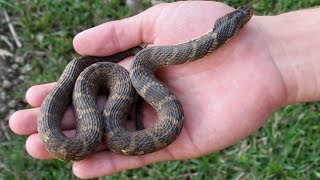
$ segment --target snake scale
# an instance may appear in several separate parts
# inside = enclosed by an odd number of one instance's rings
[[[216,21],[213,30],[197,38],[184,43],[171,46],[157,46],[145,48],[135,47],[120,53],[105,57],[82,56],[70,61],[53,89],[46,97],[41,106],[38,118],[38,130],[40,137],[46,148],[54,157],[65,161],[80,160],[96,150],[99,143],[103,142],[107,144],[108,148],[114,152],[126,155],[141,155],[159,150],[171,144],[178,136],[182,128],[184,118],[182,105],[174,94],[155,77],[154,71],[158,68],[170,65],[179,64],[199,59],[209,54],[233,37],[252,17],[253,11],[250,7],[241,7],[232,12],[227,14]],[[142,129],[142,120],[137,117],[138,130],[133,131],[126,128],[126,120],[132,105],[136,103],[136,92],[157,111],[158,120],[153,127]],[[65,136],[61,129],[61,120],[66,109],[70,103],[74,105],[76,121],[76,136],[71,138]],[[96,104],[97,96],[100,92],[109,94],[102,113],[98,110]],[[129,56],[135,56],[129,73],[116,63]]]

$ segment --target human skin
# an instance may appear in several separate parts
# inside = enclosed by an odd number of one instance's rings
[[[208,56],[199,60],[185,64],[172,66],[159,69],[156,73],[157,77],[175,93],[182,103],[185,115],[184,126],[180,135],[171,145],[159,151],[141,156],[128,156],[118,155],[107,150],[105,146],[101,145],[96,153],[81,161],[73,162],[73,173],[80,178],[89,178],[105,176],[124,170],[141,167],[159,161],[195,158],[223,149],[235,143],[249,135],[263,125],[273,112],[283,106],[293,103],[309,101],[316,101],[320,99],[320,56],[319,52],[320,36],[316,35],[320,30],[320,8],[293,12],[275,16],[253,16],[246,26],[233,38],[220,48]],[[87,30],[78,34],[73,41],[75,50],[82,55],[104,56],[113,54],[143,43],[150,45],[171,45],[189,40],[211,30],[216,19],[233,10],[231,7],[217,2],[201,1],[175,2],[174,3],[157,5],[131,18],[106,23]],[[32,157],[40,159],[48,159],[52,158],[45,149],[37,133],[37,115],[42,101],[53,87],[54,83],[32,86],[27,92],[26,99],[33,108],[15,112],[11,117],[9,123],[11,129],[17,134],[30,135],[26,142],[26,149]],[[70,107],[62,121],[62,129],[67,130],[66,135],[74,134],[75,121]],[[157,118],[155,113],[148,105],[144,112],[144,123],[147,128],[153,125]],[[128,69],[131,63],[132,58],[119,63]]]

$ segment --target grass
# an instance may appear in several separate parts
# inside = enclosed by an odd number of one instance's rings
[[[244,140],[220,152],[194,159],[179,161],[160,162],[139,169],[125,171],[114,175],[105,179],[137,179],[141,178],[154,179],[283,179],[313,179],[320,178],[320,140],[319,136],[320,132],[319,120],[320,116],[320,103],[305,103],[287,106],[276,112],[263,127]],[[8,1],[0,0],[0,7],[5,8],[8,12],[23,44],[23,48],[17,49],[16,53],[25,56],[27,60],[32,66],[34,70],[30,77],[31,81],[21,85],[20,92],[16,92],[16,96],[22,96],[27,87],[33,84],[55,81],[61,73],[68,60],[77,56],[72,48],[72,38],[76,33],[93,26],[114,19],[120,19],[130,15],[129,9],[120,1],[115,0],[88,2],[90,1],[70,0],[63,1],[37,0]],[[12,135],[12,142],[0,142],[0,179],[77,179],[71,172],[71,165],[57,160],[37,160],[30,157],[24,149],[25,137]],[[236,0],[225,0],[224,2],[234,7],[242,6],[247,4],[255,8],[256,12],[261,15],[277,14],[293,10],[320,5],[320,0],[305,0],[299,1],[279,0],[248,0],[244,1]],[[147,0],[142,0],[146,8],[149,4]]]

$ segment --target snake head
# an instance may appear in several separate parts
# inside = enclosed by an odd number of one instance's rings
[[[214,27],[217,28],[225,26],[231,24],[234,28],[239,30],[240,29],[250,20],[253,15],[253,10],[251,7],[243,6],[245,7],[240,7],[234,11],[233,11],[218,19],[217,20]]]
[[[243,27],[251,18],[253,16],[253,12],[254,12],[252,8],[251,7],[243,6],[245,7],[241,7],[237,9],[237,10],[232,13],[231,12],[231,16],[233,16],[233,18],[237,19],[239,29]]]
[[[222,44],[224,43],[234,36],[246,23],[250,20],[253,15],[253,9],[249,7],[241,7],[237,9],[216,20],[213,31],[217,32],[218,34],[218,42]]]

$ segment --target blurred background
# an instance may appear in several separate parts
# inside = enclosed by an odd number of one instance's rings
[[[28,107],[24,99],[25,93],[28,87],[37,84],[56,81],[69,60],[77,56],[72,45],[72,39],[80,31],[111,20],[124,18],[140,12],[160,2],[152,0],[103,0],[99,1],[63,0],[52,1],[48,0],[0,0],[0,179],[78,179],[71,173],[71,164],[62,162],[58,160],[35,160],[26,153],[24,145],[26,137],[13,134],[7,126],[9,117],[14,111]],[[246,139],[222,151],[195,159],[157,163],[138,169],[121,172],[105,179],[136,179],[140,178],[149,179],[288,179],[320,179],[320,127],[319,123],[320,115],[320,103],[302,103],[285,107],[275,112],[265,125]],[[273,15],[295,10],[318,6],[320,5],[320,0],[302,0],[298,1],[284,0],[227,0],[221,1],[235,8],[244,5],[248,5],[254,7],[256,15]]]

